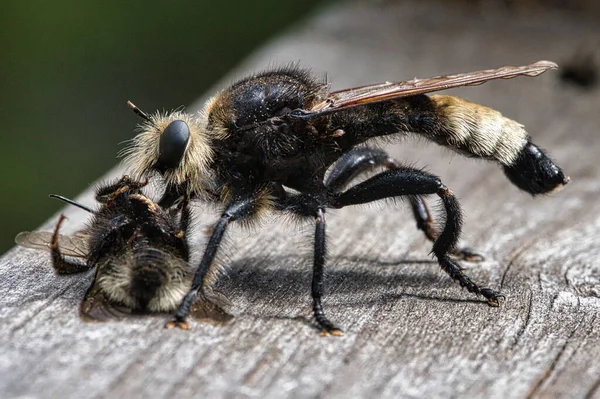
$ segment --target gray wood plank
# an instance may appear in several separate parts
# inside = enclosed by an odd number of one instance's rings
[[[236,305],[237,318],[225,327],[194,323],[192,332],[162,329],[165,316],[138,317],[107,324],[82,324],[76,311],[92,276],[62,277],[52,274],[48,255],[21,248],[11,249],[0,261],[0,391],[2,397],[218,397],[600,397],[600,324],[597,318],[600,307],[599,235],[600,231],[600,175],[598,167],[600,90],[580,91],[560,85],[555,71],[536,78],[519,78],[451,92],[495,108],[526,125],[535,142],[548,150],[573,180],[564,191],[542,198],[530,198],[510,185],[495,165],[464,159],[434,146],[408,140],[389,148],[398,159],[419,165],[438,175],[460,197],[466,217],[463,242],[483,253],[487,260],[479,264],[462,263],[477,282],[502,290],[508,297],[501,308],[491,308],[453,283],[428,256],[429,245],[415,228],[408,209],[401,206],[375,206],[341,210],[327,214],[330,246],[325,305],[331,318],[346,329],[344,338],[320,338],[310,324],[310,242],[313,226],[290,226],[270,217],[260,231],[232,229],[227,250],[229,274],[217,285]],[[323,11],[293,31],[261,48],[218,86],[265,66],[299,60],[319,73],[329,72],[334,89],[387,80],[430,76],[547,59],[559,62],[569,59],[581,46],[597,46],[599,25],[547,12],[514,15],[492,5],[473,12],[455,5],[406,1],[338,4]],[[198,207],[194,247],[200,252],[204,239],[201,229],[215,219],[215,211]],[[68,217],[64,232],[75,232],[84,222],[87,214],[71,207],[64,210]],[[124,170],[118,167],[107,176],[119,176]],[[80,198],[93,205],[89,191]],[[52,229],[55,216],[41,228]]]

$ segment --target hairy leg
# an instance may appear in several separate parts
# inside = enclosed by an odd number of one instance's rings
[[[254,197],[243,197],[232,201],[225,209],[212,230],[212,234],[206,247],[201,261],[195,273],[191,289],[185,297],[175,315],[174,319],[166,324],[167,328],[179,327],[185,329],[190,328],[186,320],[192,306],[198,294],[205,298],[205,292],[212,284],[216,278],[218,267],[214,262],[218,250],[229,223],[239,220],[247,218],[255,214],[257,210],[257,199]]]
[[[483,295],[491,306],[498,306],[502,294],[488,288],[482,288],[471,280],[463,271],[461,267],[450,258],[450,254],[455,247],[460,235],[462,223],[461,210],[458,202],[455,197],[447,187],[441,183],[440,179],[421,170],[399,166],[395,169],[383,172],[335,196],[331,205],[336,208],[340,208],[350,205],[366,203],[386,198],[402,196],[413,196],[433,194],[437,194],[442,201],[446,212],[446,222],[444,228],[434,242],[433,251],[442,269],[462,286],[467,288],[470,292]]]
[[[384,167],[390,170],[402,168],[399,164],[384,151],[378,148],[362,147],[353,150],[340,159],[334,166],[325,183],[326,187],[334,192],[338,192],[342,190],[353,180],[362,174],[367,173],[377,167]],[[429,241],[435,242],[439,234],[435,227],[434,221],[422,196],[418,195],[408,196],[417,228],[423,232]],[[468,248],[453,248],[450,254],[466,261],[478,262],[484,260],[483,256],[479,255]]]
[[[54,230],[52,237],[50,246],[52,259],[52,266],[58,274],[73,274],[87,271],[91,268],[88,264],[72,262],[66,259],[61,252],[59,245],[59,233],[60,227],[66,218],[63,214],[61,214]]]

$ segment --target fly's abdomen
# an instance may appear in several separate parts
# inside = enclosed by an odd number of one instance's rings
[[[503,116],[500,112],[456,97],[444,95],[415,95],[356,108],[332,117],[332,126],[342,129],[347,133],[338,139],[341,147],[347,150],[353,146],[370,138],[398,133],[414,133],[419,134],[436,143],[468,156],[496,161],[503,166],[505,173],[511,182],[521,189],[535,195],[549,192],[560,187],[568,182],[561,170],[543,151],[530,141],[530,137],[521,124]]]
[[[430,130],[431,138],[438,143],[471,156],[494,159],[503,165],[511,165],[518,157],[519,153],[528,141],[528,136],[522,125],[505,117],[498,111],[451,96],[435,95],[430,98],[437,112],[437,122],[441,128]]]
[[[533,195],[547,193],[557,189],[568,183],[569,178],[564,175],[561,169],[543,151],[530,141],[530,137],[521,124],[503,116],[500,112],[491,109],[456,97],[440,95],[435,95],[430,97],[436,111],[439,129],[431,128],[429,135],[433,140],[448,147],[474,157],[494,159],[500,163],[503,167],[505,174],[512,183],[521,189]]]

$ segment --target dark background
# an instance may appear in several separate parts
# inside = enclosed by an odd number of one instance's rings
[[[22,2],[11,0],[0,4],[0,168],[2,179],[0,245],[0,253],[11,247],[16,233],[35,228],[64,205],[47,197],[50,192],[74,197],[118,162],[116,154],[123,147],[120,143],[132,137],[138,118],[129,111],[125,104],[130,99],[145,110],[172,109],[190,104],[261,43],[314,11],[319,0],[285,1],[272,0],[223,2],[181,1],[108,2],[42,1]]]

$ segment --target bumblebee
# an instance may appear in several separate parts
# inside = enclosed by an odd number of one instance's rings
[[[390,161],[386,154],[362,145],[380,138],[400,137],[412,133],[467,156],[498,162],[509,180],[520,189],[534,195],[545,194],[565,185],[569,180],[552,160],[534,144],[522,125],[501,115],[498,111],[448,95],[425,95],[430,92],[461,86],[477,85],[493,79],[538,75],[558,66],[547,60],[528,65],[400,82],[390,82],[331,92],[327,83],[317,79],[307,69],[291,66],[259,73],[236,82],[207,101],[203,109],[197,115],[181,112],[147,114],[131,103],[129,105],[143,120],[139,131],[123,154],[131,173],[139,178],[157,175],[164,180],[166,189],[158,204],[167,209],[189,196],[221,205],[221,215],[214,227],[190,289],[167,327],[190,328],[186,320],[195,296],[211,290],[220,269],[214,260],[227,227],[233,222],[250,223],[267,211],[287,213],[315,223],[312,293],[314,318],[323,335],[341,335],[342,331],[326,317],[322,304],[326,246],[326,210],[396,197],[409,197],[417,224],[434,243],[432,251],[444,272],[474,294],[482,295],[491,306],[498,306],[502,295],[497,291],[481,287],[470,279],[451,255],[457,253],[466,259],[478,256],[454,249],[461,233],[461,210],[454,194],[435,175]],[[439,233],[433,228],[430,216],[422,196],[437,195],[443,204],[446,215],[444,226]],[[345,185],[366,171],[368,165],[388,166],[386,170],[346,189]]]
[[[101,206],[97,211],[69,199],[56,195],[50,195],[92,213],[92,217],[86,229],[72,236],[60,235],[60,228],[66,217],[61,215],[53,232],[22,232],[15,239],[16,243],[26,247],[51,251],[53,269],[59,274],[67,275],[85,272],[95,268],[94,279],[80,306],[80,315],[85,320],[103,321],[119,317],[132,312],[170,312],[175,310],[191,287],[192,275],[189,265],[189,247],[187,241],[187,234],[190,218],[189,204],[185,200],[179,213],[167,212],[140,191],[148,182],[135,181],[125,175],[117,182],[100,186],[94,195]],[[222,297],[213,293],[211,297],[215,302],[225,304]],[[68,260],[66,256],[85,259],[85,263]]]

